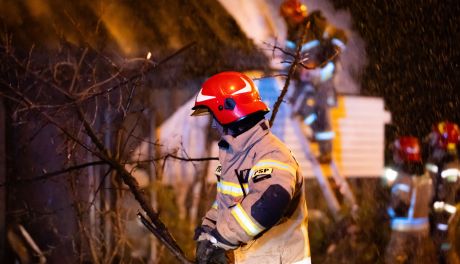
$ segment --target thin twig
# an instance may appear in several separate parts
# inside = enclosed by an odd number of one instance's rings
[[[60,170],[52,172],[42,174],[42,175],[30,178],[24,179],[17,179],[17,180],[0,183],[0,187],[7,186],[12,186],[20,184],[31,183],[46,180],[56,176],[76,170],[78,170],[87,167],[106,164],[106,162],[104,161],[93,161],[95,162],[90,162],[73,166]]]

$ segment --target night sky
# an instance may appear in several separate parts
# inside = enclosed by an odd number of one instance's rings
[[[411,134],[421,137],[429,133],[432,123],[445,119],[460,123],[460,93],[459,50],[460,0],[422,0],[418,1],[412,0],[387,1],[377,0],[333,0],[336,8],[349,10],[353,17],[355,29],[359,32],[366,41],[368,58],[369,63],[364,73],[362,83],[362,94],[384,97],[387,109],[392,113],[395,134]]]

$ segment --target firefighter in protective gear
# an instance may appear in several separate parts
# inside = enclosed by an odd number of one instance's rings
[[[338,56],[345,48],[347,38],[344,31],[330,24],[319,10],[313,12],[308,16],[297,10],[307,10],[306,6],[297,1],[287,0],[280,6],[280,12],[286,23],[288,32],[286,43],[286,49],[294,53],[297,45],[301,45],[302,62],[302,67],[298,67],[293,79],[295,80],[295,90],[290,99],[293,106],[293,115],[303,120],[306,125],[310,126],[313,131],[312,140],[318,142],[320,154],[318,160],[322,163],[328,163],[331,161],[332,147],[332,141],[335,135],[332,130],[330,117],[329,108],[336,105],[336,92],[333,81],[334,74],[339,66]]]
[[[455,123],[445,121],[434,124],[433,129],[428,138],[429,142],[430,152],[426,166],[427,171],[430,173],[434,183],[434,196],[430,215],[431,231],[438,253],[439,259],[439,263],[460,263],[460,258],[458,250],[459,245],[455,244],[456,228],[458,228],[458,211],[460,207],[460,162],[458,156],[458,144],[460,141],[460,129]]]
[[[215,202],[203,219],[201,226],[196,229],[195,236],[197,242],[197,263],[225,263],[221,252],[233,250],[235,263],[311,263],[307,226],[307,210],[303,187],[304,182],[297,163],[289,149],[270,132],[269,124],[263,116],[270,110],[261,100],[257,87],[249,77],[239,72],[223,72],[210,77],[203,85],[196,98],[193,115],[209,113],[213,118],[213,126],[222,135],[219,144],[219,165],[216,170],[217,182],[217,193]]]
[[[388,213],[391,220],[391,237],[386,249],[385,258],[385,263],[435,263],[434,247],[429,235],[429,222],[428,218],[430,207],[430,202],[432,195],[432,181],[428,174],[423,173],[423,168],[420,151],[420,145],[417,138],[410,136],[403,136],[394,141],[393,146],[393,170],[397,172],[397,176],[391,188],[390,204],[388,208]]]
[[[294,42],[286,45],[291,48],[295,47],[295,42],[298,37],[301,31],[301,27],[305,26],[307,21],[308,11],[307,6],[303,4],[298,0],[286,0],[281,4],[280,9],[280,15],[284,18],[287,28],[287,41]]]

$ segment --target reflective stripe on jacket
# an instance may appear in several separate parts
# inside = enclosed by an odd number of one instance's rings
[[[430,176],[426,174],[420,176],[407,174],[401,171],[398,171],[398,175],[391,189],[391,204],[388,210],[388,212],[391,218],[391,226],[392,230],[405,232],[420,231],[427,231],[429,228],[428,216],[430,209],[429,205],[431,201],[433,192],[432,189],[432,182]]]
[[[240,248],[234,251],[235,263],[309,263],[310,256],[307,226],[307,210],[303,189],[303,180],[297,163],[288,148],[268,130],[268,121],[263,120],[254,127],[235,138],[228,136],[222,137],[228,144],[227,148],[221,146],[219,155],[220,167],[215,171],[218,178],[216,202],[218,207],[210,209],[203,220],[203,225],[215,226],[222,237],[234,244],[243,244]]]

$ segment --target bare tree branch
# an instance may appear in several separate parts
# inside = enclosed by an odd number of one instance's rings
[[[0,183],[0,187],[17,185],[21,184],[32,183],[49,179],[56,176],[66,173],[84,168],[91,166],[102,165],[106,164],[106,162],[104,161],[93,161],[95,162],[90,162],[73,166],[60,170],[52,172],[42,174],[42,175],[30,178],[24,179],[17,179],[13,181],[9,181],[2,183]]]
[[[53,125],[71,142],[79,146],[101,160],[77,165],[29,179],[22,179],[17,182],[0,183],[0,187],[5,185],[45,180],[61,174],[78,170],[89,166],[108,165],[110,170],[115,172],[127,186],[146,214],[154,231],[150,230],[171,252],[181,263],[192,263],[186,257],[184,253],[161,220],[158,214],[152,207],[144,192],[140,189],[136,180],[126,169],[121,161],[121,154],[118,146],[113,154],[110,147],[105,145],[94,125],[94,121],[88,118],[83,108],[83,102],[91,98],[95,98],[101,95],[110,95],[113,91],[126,85],[134,85],[129,91],[125,108],[129,110],[134,91],[138,85],[137,81],[144,75],[193,46],[194,41],[155,64],[147,63],[139,74],[135,74],[111,87],[104,89],[105,84],[110,84],[112,80],[105,82],[97,82],[98,86],[93,85],[88,88],[81,90],[84,92],[76,92],[78,85],[77,80],[81,75],[83,63],[88,52],[88,47],[83,51],[74,70],[70,83],[65,89],[59,83],[46,77],[53,72],[46,71],[46,75],[42,72],[33,70],[31,66],[31,53],[26,65],[11,53],[7,53],[14,63],[13,68],[17,73],[18,68],[28,76],[27,80],[40,83],[38,89],[51,88],[52,92],[56,91],[65,98],[63,104],[54,106],[46,104],[40,104],[38,99],[41,95],[42,90],[30,95],[31,92],[36,92],[38,90],[27,91],[14,88],[11,84],[1,79],[4,85],[12,94],[1,93],[0,95],[16,103],[27,111],[37,113],[48,122]],[[71,106],[75,114],[73,119],[61,121],[48,110]],[[86,143],[78,131],[76,136],[74,126],[83,126],[85,133],[90,139]],[[203,159],[187,159],[191,161],[208,160],[208,157]],[[101,91],[93,92],[97,87],[102,87]],[[184,160],[186,159],[172,155],[170,157]],[[108,79],[116,79],[113,74]],[[69,128],[64,125],[70,123]],[[75,151],[74,145],[71,151]],[[110,106],[110,97],[108,101]]]
[[[301,60],[301,55],[302,43],[304,42],[306,35],[306,33],[310,26],[310,22],[309,21],[305,28],[304,26],[302,29],[300,33],[301,37],[297,40],[296,45],[296,50],[294,58],[294,60],[291,64],[289,68],[286,80],[283,88],[280,95],[275,103],[273,107],[273,111],[271,117],[269,121],[270,126],[273,126],[273,124],[280,106],[287,92],[289,87],[290,81],[296,70],[297,66]],[[286,53],[290,55],[292,54],[288,53]]]

